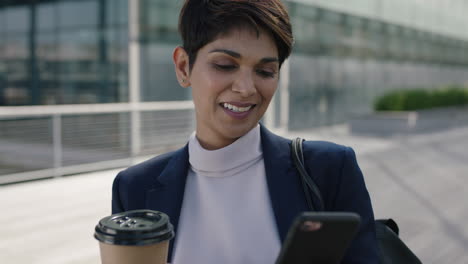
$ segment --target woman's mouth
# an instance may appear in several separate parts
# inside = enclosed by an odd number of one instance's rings
[[[222,107],[224,107],[224,108],[232,111],[236,113],[240,113],[249,111],[249,110],[255,106],[256,105],[251,105],[243,107],[239,106],[237,106],[227,103],[222,103]]]
[[[242,119],[248,116],[251,111],[256,105],[254,104],[236,104],[236,105],[228,103],[221,103],[220,105],[228,115],[237,119]]]

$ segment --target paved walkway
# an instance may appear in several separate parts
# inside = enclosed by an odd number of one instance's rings
[[[377,138],[352,136],[348,134],[345,126],[310,131],[292,132],[284,135],[291,137],[299,136],[309,139],[328,140],[350,146],[355,149],[373,201],[376,217],[392,217],[399,223],[402,237],[421,259],[425,263],[468,263],[468,226],[465,222],[468,217],[468,208],[465,203],[468,199],[468,151],[468,127],[459,128],[438,133],[390,138]],[[112,179],[119,170],[112,170],[0,187],[0,208],[3,213],[0,219],[0,264],[86,264],[99,263],[98,245],[92,236],[95,224],[100,218],[109,214]]]

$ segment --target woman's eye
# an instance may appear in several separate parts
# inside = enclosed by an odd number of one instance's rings
[[[236,66],[231,64],[214,64],[215,66],[215,68],[226,71],[232,70],[236,68]]]
[[[265,78],[272,78],[274,77],[276,73],[272,71],[267,70],[263,70],[259,69],[261,70],[257,70],[257,73],[261,76]]]

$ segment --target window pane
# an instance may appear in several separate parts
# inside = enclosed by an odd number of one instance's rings
[[[99,75],[97,60],[98,59],[97,38],[97,34],[95,30],[79,30],[77,31],[70,31],[60,32],[57,63],[58,71],[58,78],[61,90],[58,102],[67,104],[80,103],[94,103],[98,102],[98,93],[97,95]]]
[[[49,33],[44,33],[37,36],[36,52],[37,60],[37,67],[39,79],[40,99],[40,104],[57,104],[59,96],[59,89],[57,81],[57,39],[55,34]]]
[[[59,26],[62,28],[80,27],[87,26],[97,26],[98,16],[98,7],[97,0],[84,0],[82,1],[63,1],[59,2],[58,6],[59,20]]]
[[[142,101],[161,101],[188,100],[190,97],[190,89],[181,88],[178,83],[174,72],[174,68],[171,55],[175,45],[166,45],[159,43],[151,43],[142,46],[142,56],[141,77],[142,79],[141,94]]]
[[[107,20],[109,25],[125,25],[128,21],[128,0],[106,0],[106,7]]]
[[[177,15],[180,8],[179,1],[151,0],[143,0],[141,8],[141,28],[142,34],[147,40],[174,43],[180,42],[180,38],[177,31],[178,17]]]
[[[318,11],[315,7],[306,6],[295,4],[291,4],[290,8],[292,15],[291,19],[293,26],[293,32],[295,32],[295,50],[300,52],[304,52],[310,54],[317,54],[319,51],[319,45],[318,38],[319,36],[317,22],[318,15]]]
[[[57,15],[56,9],[57,5],[54,3],[40,3],[37,7],[37,23],[36,23],[38,31],[52,30],[56,27],[57,23],[56,19],[56,13]]]
[[[3,39],[3,35],[1,35],[4,32],[6,23],[5,10],[0,6],[0,39]]]
[[[5,52],[6,46],[4,33],[0,31],[0,39],[3,41],[0,41],[0,106],[6,105],[6,102],[4,96],[4,91],[6,87],[7,69],[7,62],[5,56]]]
[[[5,9],[6,23],[6,30],[10,32],[25,32],[29,30],[30,18],[29,14],[30,11],[28,6],[20,6],[18,7],[13,7],[7,8]]]
[[[21,105],[29,103],[30,98],[29,83],[29,71],[28,67],[29,63],[29,55],[26,34],[8,34],[5,39],[4,60],[4,68],[5,76],[3,81],[5,85],[2,92],[5,105]]]
[[[113,101],[119,102],[123,102],[128,101],[128,32],[126,26],[125,28],[109,29],[106,34],[107,42],[109,75],[107,79],[109,87],[109,90],[113,97],[109,96]]]

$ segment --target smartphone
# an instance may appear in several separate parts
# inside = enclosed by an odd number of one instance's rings
[[[302,212],[295,220],[289,230],[276,262],[276,264],[309,264],[313,263],[326,264],[339,264],[348,247],[359,227],[360,221],[360,217],[357,213],[343,212]]]

